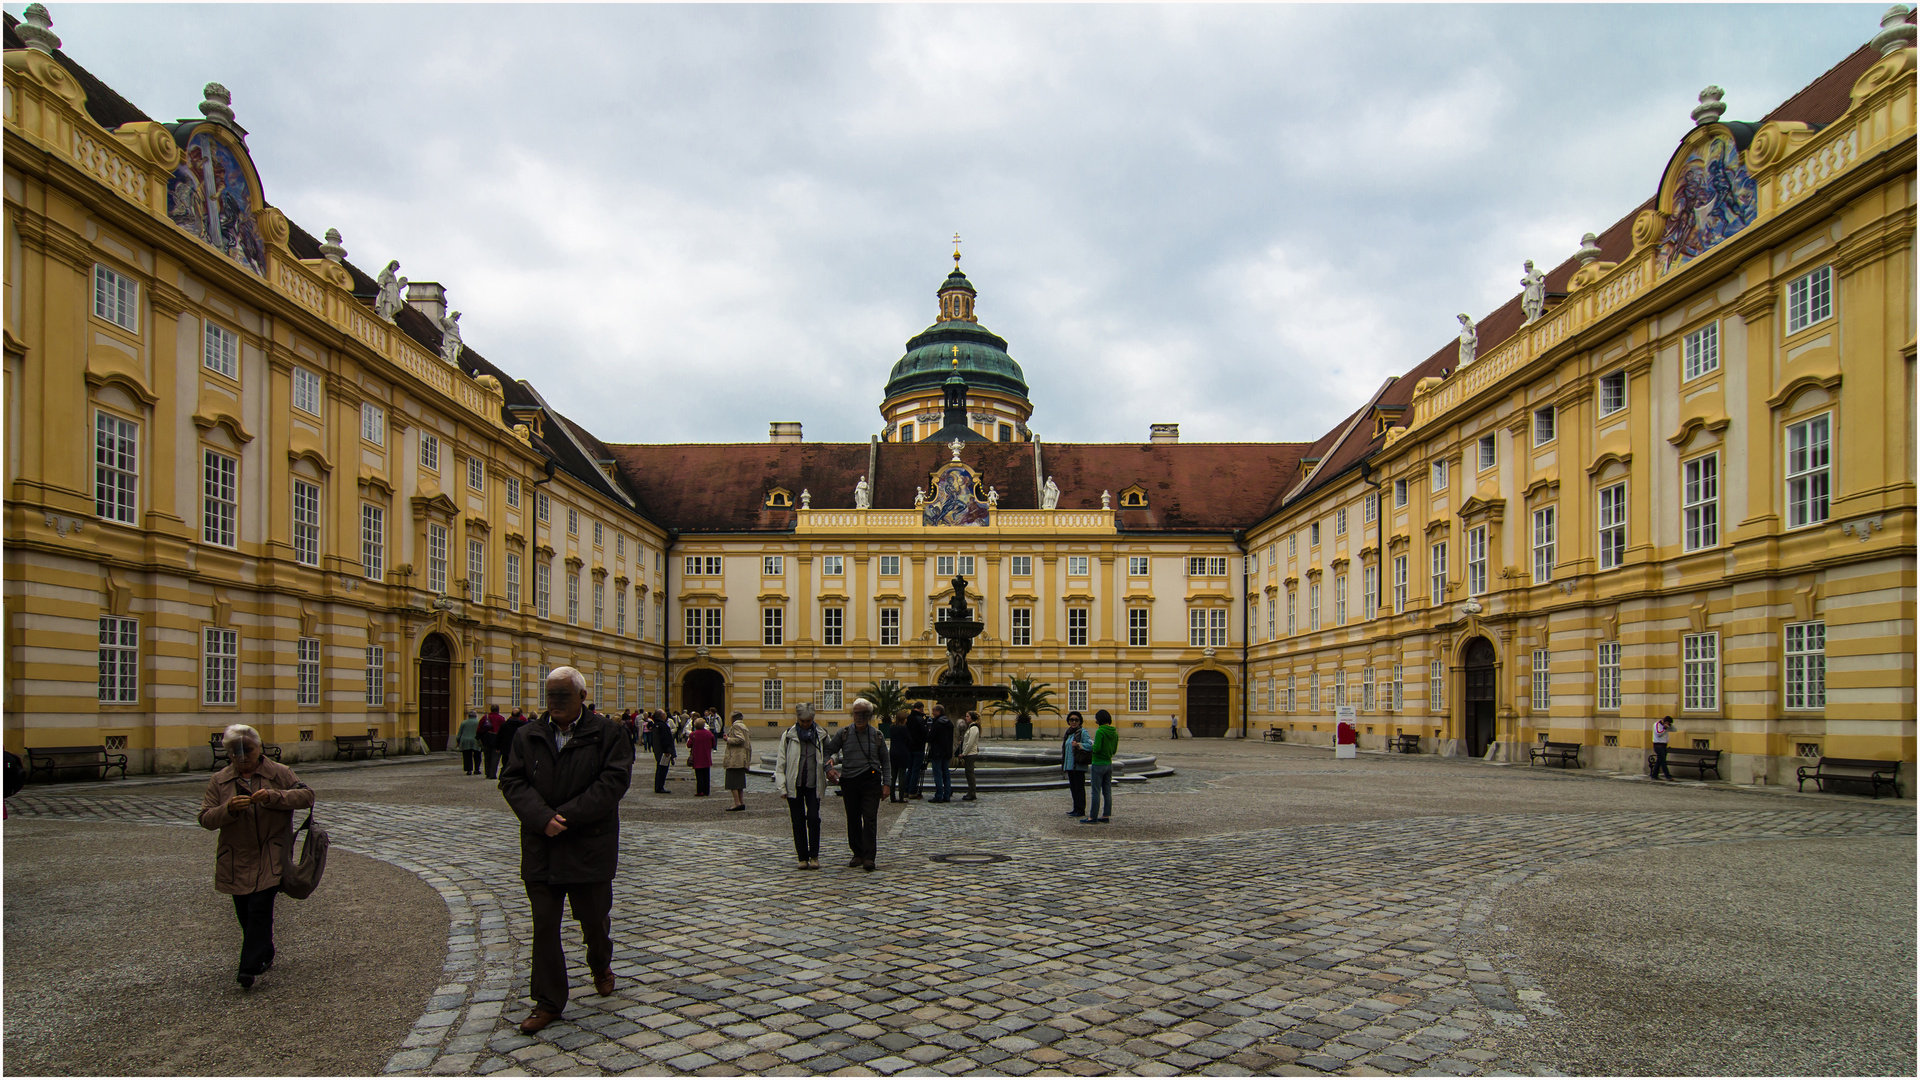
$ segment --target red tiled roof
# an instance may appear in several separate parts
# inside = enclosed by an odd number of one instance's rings
[[[1818,126],[1830,123],[1841,116],[1851,104],[1851,89],[1864,72],[1882,58],[1879,52],[1867,46],[1863,46],[1766,115],[1760,123],[1776,121],[1805,123]],[[1907,21],[1915,21],[1911,13]]]

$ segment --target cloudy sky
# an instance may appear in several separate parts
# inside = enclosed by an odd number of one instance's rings
[[[1007,339],[1031,386],[1036,431],[1051,441],[1145,441],[1150,422],[1179,422],[1186,440],[1312,439],[1456,332],[1455,312],[1485,313],[1516,292],[1522,259],[1554,264],[1649,195],[1705,84],[1725,87],[1729,119],[1756,119],[1873,36],[1883,5],[1317,6],[112,6],[53,1],[51,11],[68,53],[155,118],[195,117],[205,81],[227,84],[271,201],[314,234],[337,226],[354,261],[370,271],[397,257],[409,278],[444,282],[470,344],[608,441],[764,441],[769,420],[802,420],[809,440],[860,441],[880,429],[880,390],[906,339],[929,323],[957,230],[984,324]]]

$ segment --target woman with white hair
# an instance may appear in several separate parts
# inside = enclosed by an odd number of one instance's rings
[[[243,935],[237,980],[242,989],[250,989],[274,962],[273,903],[291,854],[291,820],[293,811],[312,807],[316,795],[286,766],[264,758],[260,733],[246,724],[233,724],[225,730],[223,741],[231,763],[209,779],[198,820],[205,829],[219,831],[216,858],[215,886],[219,892],[231,895]]]

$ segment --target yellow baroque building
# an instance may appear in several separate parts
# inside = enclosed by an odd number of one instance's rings
[[[336,232],[318,240],[269,204],[224,89],[210,84],[200,119],[156,123],[64,55],[37,5],[6,35],[6,747],[124,746],[139,771],[206,767],[209,735],[235,720],[255,724],[292,760],[332,755],[332,736],[374,733],[412,751],[443,748],[454,717],[489,703],[537,708],[546,669],[579,666],[601,708],[714,706],[774,725],[802,700],[837,709],[871,682],[933,683],[946,661],[933,627],[958,575],[986,631],[970,657],[978,682],[1039,678],[1073,708],[1108,708],[1138,738],[1177,723],[1196,734],[1329,741],[1339,706],[1356,709],[1363,745],[1410,733],[1426,751],[1513,757],[1539,737],[1582,743],[1586,763],[1634,768],[1652,718],[1673,713],[1680,741],[1726,750],[1732,779],[1790,779],[1794,759],[1814,754],[1913,759],[1913,52],[1910,34],[1861,50],[1759,123],[1723,122],[1708,95],[1649,201],[1313,441],[1263,444],[1186,444],[1165,424],[1146,443],[1050,444],[1034,433],[1024,373],[976,314],[977,291],[956,266],[936,290],[937,314],[887,374],[878,433],[866,443],[807,443],[798,422],[775,423],[765,444],[667,445],[604,443],[462,341],[441,287],[355,266]]]

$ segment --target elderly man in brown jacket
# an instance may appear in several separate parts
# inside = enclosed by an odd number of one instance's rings
[[[519,1028],[528,1035],[549,1025],[563,1014],[569,990],[561,933],[563,903],[569,902],[587,945],[587,960],[597,994],[608,995],[614,991],[610,914],[619,839],[618,805],[629,788],[633,763],[633,745],[616,722],[585,709],[585,679],[575,668],[553,669],[545,686],[549,711],[518,729],[498,787],[521,822],[521,873],[528,895],[533,926],[531,994],[536,1006]]]
[[[231,763],[210,777],[197,820],[207,830],[218,830],[215,883],[217,891],[231,895],[243,935],[237,982],[247,990],[274,963],[273,908],[290,852],[292,811],[312,807],[316,796],[288,767],[265,758],[259,733],[250,726],[238,724],[227,727],[223,741]]]

